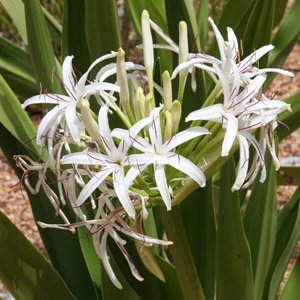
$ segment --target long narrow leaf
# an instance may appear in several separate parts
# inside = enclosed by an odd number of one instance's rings
[[[290,200],[284,207],[280,213],[278,217],[278,224],[275,248],[272,262],[270,267],[268,279],[265,286],[265,295],[264,299],[275,299],[280,285],[285,272],[289,262],[293,254],[300,237],[300,185]]]
[[[201,49],[204,49],[205,44],[207,36],[208,30],[208,24],[209,8],[208,10],[209,1],[207,0],[201,0],[199,6],[196,16],[199,35]]]
[[[227,300],[238,299],[259,299],[254,297],[253,290],[252,272],[250,250],[245,234],[241,218],[240,209],[240,204],[238,196],[238,192],[231,192],[231,187],[233,184],[235,173],[233,157],[221,168],[221,186],[218,213],[217,232],[216,265],[216,287],[217,299]]]
[[[0,278],[13,296],[17,299],[21,300],[36,299],[42,299],[46,300],[61,299],[67,300],[72,299],[76,299],[72,294],[62,279],[52,266],[47,261],[43,256],[26,238],[12,222],[0,211]]]
[[[1,37],[0,38],[0,72],[4,78],[15,92],[17,94],[25,98],[32,96],[39,93],[38,85],[37,84],[30,64],[29,55],[25,51],[11,43],[7,40]]]
[[[249,18],[243,37],[243,42],[244,54],[247,55],[253,52],[253,50],[268,44],[270,43],[273,24],[275,0],[257,0]],[[268,57],[266,54],[260,61],[260,67],[264,67],[267,65]]]
[[[214,299],[215,277],[215,265],[216,243],[216,230],[212,194],[212,185],[211,181],[208,181],[205,188],[199,188],[195,191],[181,204],[180,208],[183,221],[190,246],[198,273],[200,281],[202,285],[205,296],[207,300]]]
[[[277,130],[277,134],[279,138],[279,140],[281,140],[286,137],[292,132],[296,130],[296,129],[300,127],[300,93],[298,93],[285,99],[285,102],[291,105],[291,107],[292,111],[285,111],[281,113],[278,117],[279,121],[284,125],[279,126]]]
[[[11,18],[19,33],[22,39],[27,46],[27,36],[26,27],[25,16],[24,5],[22,0],[0,0],[1,3]]]
[[[62,41],[62,55],[63,59],[69,55],[75,56],[72,62],[75,67],[83,74],[88,68],[90,64],[90,60],[86,37],[85,28],[85,5],[84,0],[65,0],[64,3],[63,26]]]
[[[56,93],[61,93],[61,86],[59,80],[53,80],[53,70],[60,76],[60,71],[57,64],[53,50],[49,32],[47,26],[42,10],[41,5],[39,0],[24,0],[25,9],[26,25],[28,36],[28,43],[30,59],[33,69],[35,75],[38,83],[41,83],[43,88]]]
[[[79,241],[69,232],[52,229],[42,229],[38,227],[39,231],[48,254],[53,265],[62,277],[72,292],[79,300],[92,299],[96,299],[96,298],[90,276],[80,249]],[[1,137],[0,142],[0,146],[4,154],[21,181],[23,174],[19,168],[17,168],[13,159],[13,155],[17,154],[26,155],[31,155],[5,128],[1,123],[0,125],[0,131]],[[43,191],[42,191],[37,195],[33,195],[28,192],[28,194],[35,219],[51,224],[55,224],[62,221],[59,218],[55,217],[55,211]],[[35,186],[38,179],[37,176],[30,176],[31,185]],[[69,210],[64,211],[67,216],[72,222],[72,219],[69,215]],[[51,178],[48,182],[51,182],[55,179]]]
[[[245,211],[244,220],[245,231],[248,239],[251,251],[254,280],[255,295],[255,299],[261,299],[261,298],[265,284],[266,277],[270,266],[275,246],[277,218],[276,178],[276,174],[272,159],[269,153],[267,154],[266,163],[267,173],[267,177],[264,183],[258,182],[259,176],[255,183],[247,206]]]
[[[29,149],[34,155],[39,156],[39,152],[34,140],[36,133],[35,127],[33,125],[26,112],[22,109],[18,99],[16,97],[1,75],[0,76],[0,123],[18,140],[20,144],[26,143],[25,147]]]

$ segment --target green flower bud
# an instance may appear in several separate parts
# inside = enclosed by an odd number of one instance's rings
[[[181,120],[181,116],[182,110],[181,103],[177,100],[175,100],[172,105],[172,110],[173,128],[173,135],[175,135],[178,130],[180,121]]]
[[[166,110],[171,111],[172,107],[172,87],[169,73],[170,72],[166,71],[162,74],[163,82],[163,90],[164,106]]]
[[[143,91],[144,90],[140,87],[138,87],[136,91],[135,98],[134,106],[136,119],[139,120],[143,119],[145,116],[145,97]]]

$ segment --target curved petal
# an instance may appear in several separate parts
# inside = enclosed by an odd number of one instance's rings
[[[61,160],[61,164],[69,164],[88,165],[108,165],[108,157],[104,155],[99,153],[89,152],[76,152],[78,153],[74,153],[68,154],[63,156]]]
[[[120,92],[120,87],[115,84],[103,82],[98,82],[100,83],[95,82],[85,86],[84,88],[80,90],[80,94],[78,96],[78,100],[88,95],[92,95],[96,93],[98,93],[103,90],[113,91],[116,92]]]
[[[220,54],[220,55],[222,62],[225,62],[226,59],[225,52],[224,48],[225,50],[224,44],[225,42],[221,34],[211,17],[208,18],[208,19],[211,24],[212,27],[215,34],[216,39],[217,41]]]
[[[106,168],[108,169],[104,169],[95,174],[84,187],[81,191],[75,203],[76,206],[78,206],[82,205],[87,198],[96,190],[103,181],[113,170],[112,168]]]
[[[65,116],[67,125],[73,139],[76,143],[79,143],[80,141],[80,135],[82,132],[82,122],[77,115],[76,109],[75,105],[71,105],[67,107],[65,111]]]
[[[79,91],[82,91],[84,87],[89,74],[93,67],[104,60],[111,58],[116,57],[118,53],[116,52],[112,52],[112,53],[104,55],[94,61],[90,66],[86,73],[83,74],[78,82],[78,87]]]
[[[170,195],[167,181],[164,169],[164,165],[160,164],[155,164],[154,167],[154,172],[156,183],[162,198],[167,208],[167,210],[171,210],[171,199]]]
[[[133,205],[129,197],[128,192],[127,185],[125,182],[124,173],[124,169],[121,167],[116,167],[113,173],[113,180],[114,188],[119,200],[121,203],[123,207],[129,216],[129,217],[134,219],[135,217],[135,210]]]
[[[162,144],[162,136],[161,129],[160,116],[160,112],[163,107],[164,106],[160,106],[160,107],[153,109],[149,116],[151,120],[151,122],[149,126],[149,132],[151,143],[152,145],[158,149],[161,148]]]
[[[243,184],[246,178],[248,170],[249,158],[249,148],[247,140],[244,136],[238,135],[239,142],[240,146],[240,158],[237,169],[238,169],[237,176],[235,181],[231,189],[233,191],[239,190]]]
[[[68,96],[56,94],[52,94],[48,93],[50,94],[43,94],[35,96],[32,97],[28,99],[22,104],[22,108],[25,109],[28,105],[35,104],[53,104],[60,105],[60,104],[64,106],[69,104],[71,99]]]
[[[187,141],[199,136],[207,134],[211,134],[210,133],[206,128],[200,127],[192,127],[180,132],[172,137],[167,141],[165,142],[163,146],[163,150],[165,153],[169,152],[173,149],[179,145],[184,143]]]
[[[169,165],[170,165],[175,168],[191,177],[191,178],[199,184],[199,186],[204,187],[206,183],[206,179],[205,176],[198,166],[197,166],[189,160],[182,156],[178,155],[174,155],[174,153],[169,153],[170,155],[167,159]]]
[[[224,109],[222,104],[215,104],[195,111],[191,113],[187,116],[185,120],[186,122],[194,120],[210,120],[212,121],[221,123],[223,119],[223,115],[225,115]]]
[[[237,119],[233,116],[231,115],[227,115],[228,119],[226,125],[226,131],[223,142],[222,147],[222,152],[221,156],[227,156],[236,138],[238,130],[238,123]]]
[[[62,67],[63,84],[64,84],[66,90],[70,97],[73,97],[74,94],[77,94],[75,90],[74,91],[75,83],[72,72],[72,64],[73,56],[67,56],[64,60]]]
[[[103,105],[100,109],[99,114],[99,123],[100,133],[102,137],[102,141],[108,155],[114,158],[118,156],[118,152],[114,143],[109,126],[108,119],[108,107]]]

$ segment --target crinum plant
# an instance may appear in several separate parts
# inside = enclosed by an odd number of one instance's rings
[[[37,129],[35,152],[14,155],[15,165],[23,171],[22,182],[29,192],[35,195],[43,192],[43,201],[48,199],[53,209],[47,209],[56,217],[50,221],[39,214],[37,221],[41,232],[49,231],[54,238],[64,230],[68,241],[78,240],[86,268],[94,286],[94,296],[85,296],[81,286],[76,288],[67,280],[71,292],[68,297],[105,299],[125,294],[137,299],[215,299],[259,299],[272,295],[281,281],[272,281],[276,263],[284,259],[275,251],[279,246],[275,243],[276,229],[275,187],[274,174],[281,167],[276,152],[276,131],[281,125],[280,114],[292,114],[290,103],[267,96],[264,91],[270,74],[277,73],[292,77],[292,73],[276,67],[260,67],[259,61],[275,48],[271,44],[263,45],[256,50],[244,49],[246,54],[243,59],[238,40],[232,28],[227,28],[227,42],[211,18],[208,19],[216,39],[214,51],[208,54],[200,51],[199,41],[195,38],[193,48],[189,44],[189,37],[195,29],[184,21],[178,22],[178,45],[160,26],[150,19],[148,11],[144,10],[141,15],[140,30],[144,63],[140,64],[126,60],[126,55],[122,47],[96,58],[82,75],[76,67],[82,57],[66,55],[61,70],[52,71],[60,85],[54,92],[42,87],[40,94],[28,98],[22,105],[23,110],[33,104],[43,105],[47,110]],[[256,226],[250,224],[251,215],[264,216],[257,211],[256,206],[260,205],[271,221],[266,223],[259,219]],[[135,11],[132,1],[127,1],[128,8],[133,15]],[[66,280],[67,273],[58,267],[62,277]],[[268,234],[268,240],[256,242],[255,237],[263,239]],[[25,9],[35,9],[31,4],[25,3]],[[280,229],[286,219],[278,219]],[[266,192],[265,202],[261,193],[264,188]],[[241,211],[242,203],[245,211],[242,219]],[[165,3],[164,9],[170,9],[170,4]],[[228,278],[231,271],[235,282]],[[193,240],[199,230],[199,240]],[[95,53],[90,50],[91,60]],[[174,65],[170,69],[170,58]],[[299,217],[295,217],[295,227]]]

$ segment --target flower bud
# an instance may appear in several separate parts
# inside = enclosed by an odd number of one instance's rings
[[[120,88],[120,98],[121,102],[125,105],[128,103],[129,99],[129,93],[127,79],[127,75],[125,65],[125,53],[123,49],[121,48],[120,47],[118,51],[117,62],[117,83]]]
[[[175,100],[172,105],[172,110],[173,128],[173,135],[175,135],[178,130],[181,117],[182,108],[181,107],[181,103],[177,100]]]
[[[150,92],[146,95],[145,108],[145,117],[148,117],[153,109],[153,94],[154,93]]]
[[[83,99],[80,101],[81,113],[81,117],[87,131],[92,139],[98,142],[102,141],[101,140],[101,137],[99,127],[97,123],[93,118],[91,114],[89,101],[87,99]]]
[[[189,56],[188,49],[188,42],[187,27],[186,23],[183,21],[182,20],[179,24],[179,64],[187,60]]]
[[[140,87],[138,87],[136,91],[135,98],[134,106],[136,119],[139,120],[143,119],[145,116],[145,97],[143,91],[144,90]]]
[[[173,133],[173,120],[171,112],[167,110],[165,110],[165,120],[164,137],[164,142],[168,140],[172,137]]]
[[[172,87],[169,73],[170,72],[166,71],[162,74],[163,82],[163,92],[164,106],[166,110],[171,111],[172,107]]]
[[[144,59],[145,67],[148,75],[148,77],[150,73],[152,74],[154,63],[153,42],[151,32],[149,19],[149,15],[148,11],[144,10],[143,11],[141,20],[142,30],[143,45]]]

